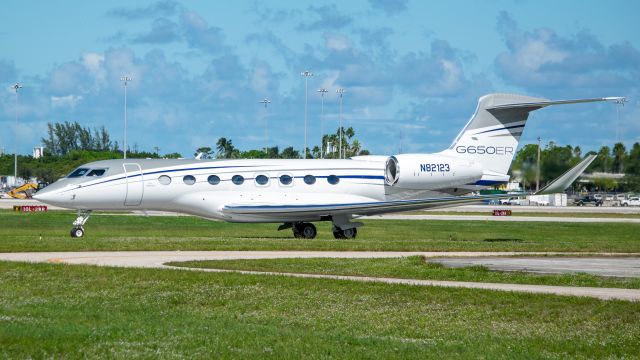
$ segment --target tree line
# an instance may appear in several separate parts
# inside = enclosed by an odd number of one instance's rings
[[[299,159],[303,157],[299,151],[290,146],[285,148],[280,151],[278,146],[270,147],[259,150],[254,149],[245,151],[236,148],[231,139],[220,137],[216,143],[215,150],[211,147],[207,146],[200,147],[195,151],[194,156],[199,156],[204,159],[210,159],[214,158],[223,159],[275,158],[284,159]],[[330,159],[340,158],[340,148],[342,148],[343,158],[346,158],[358,155],[369,155],[370,152],[362,147],[360,143],[355,137],[355,130],[351,127],[347,128],[340,128],[333,134],[324,134],[322,138],[322,149],[317,145],[310,149],[307,147],[307,158],[317,159],[321,158]],[[342,140],[339,133],[342,132]]]
[[[610,177],[604,176],[595,178],[594,183],[601,190],[640,191],[640,143],[636,142],[628,152],[623,143],[615,143],[612,149],[608,146],[602,146],[599,151],[590,151],[583,155],[580,146],[573,147],[570,145],[560,146],[551,140],[545,147],[540,149],[540,180],[541,186],[558,177],[571,166],[575,165],[587,155],[598,155],[594,161],[587,170],[588,173],[613,173],[626,174],[621,180],[615,180]],[[518,172],[523,180],[523,188],[528,189],[535,189],[537,168],[537,160],[538,144],[527,144],[518,151],[511,168],[512,173]]]

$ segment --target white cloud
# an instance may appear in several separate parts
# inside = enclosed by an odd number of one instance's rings
[[[106,70],[104,67],[104,62],[105,58],[104,55],[93,52],[82,54],[81,62],[84,66],[89,72],[94,79],[95,85],[98,86],[105,82],[107,75]]]
[[[331,33],[327,33],[324,35],[325,41],[325,46],[327,49],[340,52],[340,51],[344,51],[352,48],[353,44],[350,39],[346,37],[339,34]]]
[[[78,104],[83,98],[83,96],[70,94],[65,96],[51,96],[50,99],[52,108],[66,108],[75,109]]]

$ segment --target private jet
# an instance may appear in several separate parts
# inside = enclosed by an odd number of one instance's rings
[[[433,154],[400,154],[389,156],[356,156],[349,159],[259,159],[204,160],[194,159],[134,159],[97,161],[80,166],[65,177],[38,192],[33,198],[45,203],[79,211],[70,233],[72,237],[83,237],[85,224],[93,210],[126,211],[167,211],[232,222],[261,223],[280,223],[278,230],[291,229],[296,238],[314,239],[318,232],[313,222],[330,221],[335,239],[355,238],[362,223],[352,220],[365,216],[420,209],[436,208],[482,202],[500,195],[481,195],[480,190],[507,183],[509,179],[508,171],[530,112],[553,105],[606,101],[619,101],[624,98],[614,97],[555,101],[513,94],[488,94],[479,99],[476,111],[448,148]],[[539,192],[539,194],[563,192],[587,167],[595,157],[589,156]]]

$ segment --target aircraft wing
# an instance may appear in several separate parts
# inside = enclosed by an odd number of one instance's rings
[[[372,215],[395,212],[460,205],[465,204],[478,203],[487,200],[501,198],[505,197],[505,194],[494,194],[490,195],[454,196],[405,200],[351,203],[337,203],[297,205],[228,205],[223,208],[223,212],[230,215],[247,215],[265,217],[280,217],[288,215],[305,216],[323,216],[343,214],[356,215]]]
[[[546,186],[536,193],[536,195],[542,195],[547,194],[558,193],[562,192],[572,184],[586,169],[596,158],[596,155],[589,155],[578,164],[567,171],[559,177],[551,182]]]

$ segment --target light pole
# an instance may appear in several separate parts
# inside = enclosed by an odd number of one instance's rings
[[[267,105],[272,102],[268,99],[266,98],[258,102],[264,105],[265,111],[264,119],[265,123],[265,154],[268,154],[268,122],[267,115],[268,117],[267,110]]]
[[[127,157],[127,86],[128,82],[132,81],[132,77],[128,76],[123,76],[119,79],[124,83],[124,150],[123,148],[124,159],[128,158]]]
[[[323,158],[324,153],[323,134],[324,108],[324,95],[329,91],[325,88],[321,88],[316,91],[319,92],[321,96],[321,117],[320,121],[321,137],[321,158]]]
[[[617,119],[616,134],[616,142],[622,142],[621,135],[620,111],[620,107],[624,107],[625,102],[627,101],[626,98],[618,98],[614,100],[614,104],[619,105],[616,108]]]
[[[307,96],[308,82],[308,78],[313,75],[313,73],[309,71],[305,71],[300,74],[305,78],[305,98],[304,119],[304,159],[308,158],[307,157]]]
[[[343,153],[343,138],[342,119],[342,114],[343,94],[345,93],[345,89],[344,88],[340,88],[336,90],[336,92],[339,96],[339,150],[339,158],[342,159]]]
[[[15,126],[14,149],[14,186],[18,187],[17,186],[17,157],[18,135],[18,90],[23,87],[18,83],[12,86],[15,92]]]
[[[537,137],[538,144],[537,153],[537,161],[536,180],[536,192],[540,191],[539,190],[540,172],[540,148],[541,138],[539,137]]]

